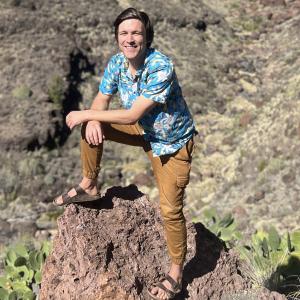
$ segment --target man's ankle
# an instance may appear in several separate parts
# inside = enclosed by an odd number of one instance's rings
[[[84,190],[92,190],[96,188],[97,188],[97,180],[95,179],[91,179],[84,177],[81,182],[80,185]]]

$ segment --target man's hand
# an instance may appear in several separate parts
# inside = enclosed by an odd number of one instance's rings
[[[101,123],[98,121],[89,121],[87,124],[85,133],[85,137],[88,143],[94,145],[98,145],[102,143],[104,138],[103,132],[102,130]]]
[[[85,111],[71,111],[66,117],[66,123],[68,127],[72,130],[75,126],[79,125],[84,122],[86,121],[85,116]]]

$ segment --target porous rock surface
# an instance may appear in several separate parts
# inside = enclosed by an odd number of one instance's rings
[[[141,193],[133,186],[125,188],[115,187],[108,190],[105,196],[96,202],[83,205],[72,204],[65,208],[64,214],[58,219],[58,233],[54,241],[54,247],[44,266],[40,300],[58,299],[62,300],[79,299],[83,300],[110,299],[145,299],[147,294],[147,288],[168,270],[168,259],[161,220],[157,208],[151,204],[147,197]],[[229,293],[249,288],[250,284],[241,274],[239,269],[240,265],[238,260],[234,253],[225,250],[221,241],[211,233],[200,223],[194,224],[188,223],[188,246],[187,261],[184,270],[183,292],[175,299],[221,299]],[[270,293],[266,290],[257,295],[269,299],[286,299],[278,297],[270,298]]]

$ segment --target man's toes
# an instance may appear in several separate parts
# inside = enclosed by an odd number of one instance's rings
[[[161,299],[166,299],[166,293],[161,289],[159,289],[157,296]]]
[[[156,295],[158,293],[158,289],[159,288],[155,287],[153,288],[152,288],[150,292],[152,293],[150,294]]]
[[[60,197],[55,198],[54,203],[59,205],[62,204],[63,200],[62,201],[62,196],[58,196]]]

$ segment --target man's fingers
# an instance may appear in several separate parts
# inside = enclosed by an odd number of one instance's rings
[[[98,127],[97,128],[97,133],[99,144],[103,142],[103,138],[101,137],[103,137],[102,132],[102,130],[100,126]]]
[[[99,144],[99,140],[97,130],[93,130],[92,134],[94,143],[92,144],[97,145]]]
[[[88,143],[94,145],[98,145],[103,142],[103,135],[100,123],[94,124],[92,123],[88,123],[86,129],[86,139]]]
[[[90,140],[90,144],[95,145],[95,142],[94,137],[92,132],[89,133]]]

